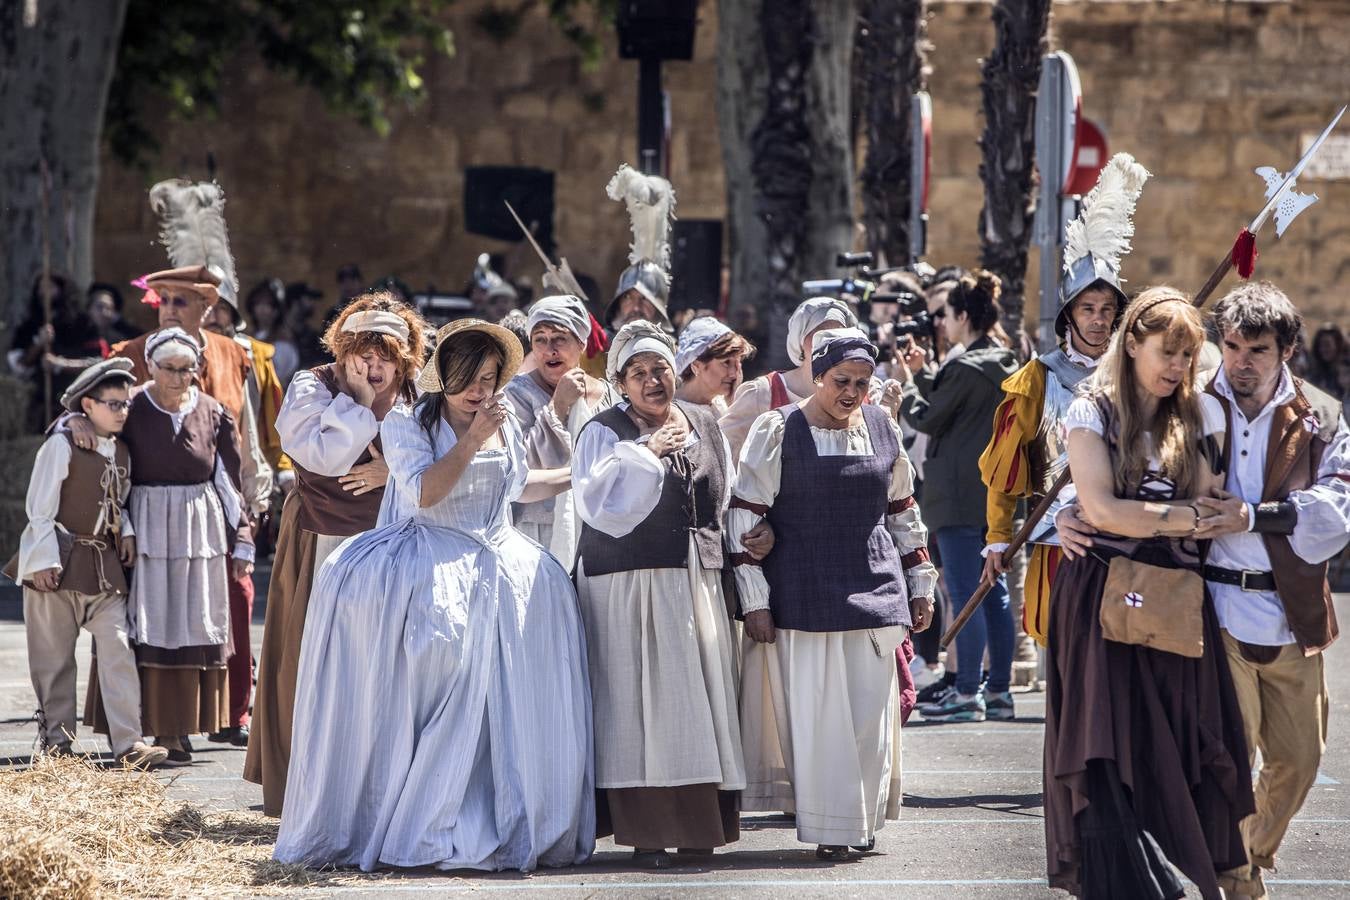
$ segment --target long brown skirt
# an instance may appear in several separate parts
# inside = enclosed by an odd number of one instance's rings
[[[1220,897],[1216,873],[1243,865],[1247,859],[1238,823],[1255,810],[1242,720],[1217,618],[1208,594],[1204,601],[1204,655],[1195,659],[1104,639],[1099,618],[1108,565],[1095,557],[1063,561],[1055,575],[1050,605],[1044,780],[1048,883],[1078,896],[1167,896],[1151,858],[1150,842],[1209,898]],[[1149,541],[1135,551],[1134,558],[1156,565],[1176,566],[1176,555],[1167,541]],[[1153,886],[1147,891],[1119,893],[1121,879]]]
[[[298,491],[292,493],[284,504],[269,586],[262,645],[257,666],[257,680],[251,729],[243,773],[244,780],[263,786],[263,808],[266,815],[279,816],[282,810],[290,760],[295,691],[302,639],[315,566],[318,536],[299,527],[299,515],[302,502]]]
[[[739,837],[740,791],[719,791],[715,782],[675,787],[650,787],[615,789],[596,789],[597,838],[613,835],[616,844],[647,849],[667,848],[710,849],[737,841]]]
[[[222,664],[213,668],[167,668],[138,665],[141,688],[142,730],[145,735],[167,737],[217,732],[229,725],[228,669]],[[84,723],[100,734],[108,734],[108,725],[98,684],[97,659],[91,665],[85,708]]]

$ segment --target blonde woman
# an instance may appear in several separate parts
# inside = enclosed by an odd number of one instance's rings
[[[1200,549],[1194,538],[1208,519],[1197,500],[1222,488],[1223,413],[1215,398],[1197,393],[1194,373],[1205,334],[1201,314],[1180,291],[1160,286],[1145,291],[1124,310],[1121,326],[1086,395],[1074,401],[1067,414],[1068,450],[1081,516],[1098,530],[1089,553],[1064,561],[1053,582],[1049,622],[1049,665],[1044,779],[1049,883],[1080,897],[1180,898],[1185,894],[1174,865],[1210,900],[1221,897],[1216,874],[1247,863],[1239,822],[1255,810],[1242,721],[1214,607],[1200,580],[1188,608],[1185,590],[1154,591],[1151,584],[1174,582],[1177,570],[1198,570]],[[1158,605],[1165,624],[1142,644],[1110,625],[1122,616],[1134,616]],[[1194,635],[1183,627],[1189,609]]]

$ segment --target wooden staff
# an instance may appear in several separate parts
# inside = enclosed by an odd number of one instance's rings
[[[45,154],[40,157],[41,225],[42,271],[41,292],[44,323],[44,331],[53,327],[52,288],[50,256],[49,215],[51,176]],[[51,369],[46,361],[52,350],[49,343],[38,360],[43,372],[44,406],[44,422],[51,421],[53,417],[53,385]]]

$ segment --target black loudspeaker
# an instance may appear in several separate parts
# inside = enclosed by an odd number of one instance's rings
[[[722,251],[723,222],[716,220],[701,220],[677,219],[674,224],[672,243],[672,282],[669,306],[671,313],[687,309],[718,309],[721,291]]]
[[[621,59],[688,60],[692,58],[696,22],[697,0],[619,0],[616,21]]]
[[[544,169],[500,166],[480,166],[465,168],[464,193],[465,229],[470,233],[515,243],[525,238],[505,205],[508,201],[526,225],[533,228],[535,236],[542,248],[550,254],[554,248],[552,229],[554,215],[554,173]]]

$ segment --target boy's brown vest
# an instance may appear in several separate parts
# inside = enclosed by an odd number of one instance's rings
[[[68,433],[63,436],[71,445],[71,456],[67,475],[61,486],[59,507],[54,520],[69,534],[70,540],[60,537],[59,541],[69,546],[68,559],[64,545],[61,552],[63,569],[58,589],[93,595],[109,592],[128,593],[128,585],[118,552],[121,495],[123,486],[129,479],[129,452],[124,442],[116,441],[114,463],[96,451],[77,448]],[[109,508],[100,533],[94,533],[105,498],[109,500]],[[12,578],[17,574],[18,555],[5,568],[5,573]]]
[[[1315,483],[1322,458],[1336,431],[1341,412],[1339,403],[1310,384],[1294,377],[1295,398],[1273,412],[1261,502],[1285,500],[1292,492],[1305,490]],[[1263,534],[1277,590],[1292,632],[1305,655],[1314,655],[1329,646],[1338,636],[1339,631],[1327,577],[1328,563],[1310,564],[1294,553],[1287,535]],[[1230,401],[1216,392],[1212,381],[1206,390],[1221,402],[1226,420],[1224,459],[1229,461],[1231,453],[1232,411]]]

